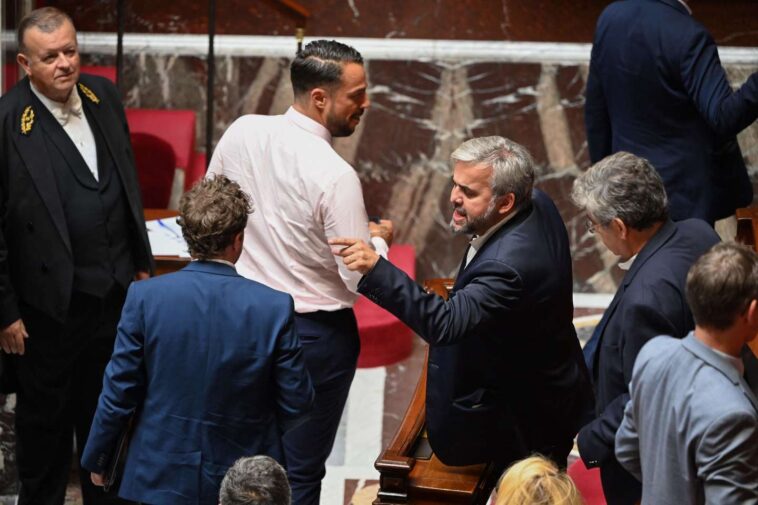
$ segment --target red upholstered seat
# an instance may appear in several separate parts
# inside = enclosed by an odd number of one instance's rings
[[[195,152],[193,157],[187,170],[185,173],[185,182],[184,187],[185,191],[191,189],[195,182],[196,182],[204,177],[206,172],[206,154],[202,152]]]
[[[116,84],[116,78],[117,70],[115,66],[98,66],[94,65],[90,66],[84,65],[80,67],[80,72],[86,74],[95,75],[106,78]]]
[[[599,468],[587,469],[580,457],[568,467],[567,472],[574,482],[587,505],[606,505],[606,500],[602,488],[600,477],[600,473]]]
[[[162,139],[150,134],[140,133],[131,133],[131,140],[142,197],[142,203],[145,208],[167,208],[170,199],[176,164],[174,153],[172,146]]]
[[[194,155],[195,145],[195,128],[196,118],[193,110],[145,109],[127,108],[125,112],[131,133],[147,133],[158,137],[166,141],[172,146],[176,160],[176,166],[186,172]]]
[[[385,366],[406,358],[411,352],[413,335],[410,329],[388,312],[362,296],[357,301],[354,308],[358,325],[361,343],[361,350],[358,361],[358,367],[368,367]],[[388,256],[390,261],[415,280],[415,249],[410,245],[397,244],[390,247]]]
[[[177,165],[185,174],[184,190],[189,189],[194,183],[205,175],[205,153],[195,152],[195,132],[196,116],[194,111],[178,109],[174,110],[164,109],[138,109],[128,108],[126,112],[128,124],[131,132],[149,133],[165,140],[173,147]]]

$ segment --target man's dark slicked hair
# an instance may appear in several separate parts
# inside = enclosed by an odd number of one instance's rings
[[[341,82],[342,70],[345,63],[352,63],[363,64],[363,59],[360,53],[352,47],[333,40],[316,40],[308,44],[300,51],[292,62],[290,70],[291,80],[295,96],[297,97],[317,87],[332,87]]]

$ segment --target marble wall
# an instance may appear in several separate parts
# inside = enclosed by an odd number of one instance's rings
[[[450,170],[449,155],[462,141],[474,136],[503,135],[527,146],[537,163],[538,185],[555,200],[568,227],[573,250],[575,290],[582,292],[613,292],[618,276],[614,258],[584,230],[584,219],[567,199],[574,176],[589,165],[583,121],[584,88],[587,70],[586,65],[523,64],[476,61],[391,61],[371,60],[366,62],[372,104],[353,136],[335,140],[335,148],[356,168],[363,182],[368,213],[393,219],[397,224],[396,241],[414,244],[418,252],[418,277],[449,276],[456,271],[466,240],[462,237],[451,238],[447,225],[450,215]],[[218,60],[214,139],[218,139],[228,125],[241,114],[279,114],[292,103],[287,59],[226,57]],[[130,107],[189,108],[198,113],[198,146],[204,146],[205,61],[194,57],[140,54],[126,57],[125,104]],[[752,172],[758,172],[758,126],[754,125],[738,137]],[[734,85],[740,85],[758,66],[732,66],[727,70]]]
[[[488,40],[590,42],[597,17],[610,0],[466,0],[297,0],[311,14],[305,24],[309,35],[316,36]],[[124,2],[126,13],[126,31],[154,33],[207,33],[207,0],[130,0]],[[217,0],[217,34],[286,35],[293,33],[296,25],[300,25],[295,16],[283,8],[281,0]],[[695,15],[703,22],[720,44],[757,46],[758,34],[755,29],[756,5],[755,0],[690,0]],[[116,31],[116,0],[38,0],[37,4],[55,5],[72,14],[80,31]]]

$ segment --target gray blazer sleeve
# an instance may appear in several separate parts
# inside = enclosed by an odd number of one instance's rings
[[[758,426],[754,413],[739,411],[728,412],[710,424],[705,430],[696,449],[695,459],[699,477],[704,482],[705,500],[707,504],[758,504]]]
[[[642,481],[642,476],[640,460],[639,441],[635,420],[633,401],[629,400],[626,405],[622,422],[616,434],[615,441],[615,454],[618,461],[628,472],[635,476],[638,480]]]

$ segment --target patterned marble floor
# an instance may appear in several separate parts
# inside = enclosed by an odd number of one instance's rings
[[[339,429],[334,449],[327,463],[327,473],[323,483],[321,505],[359,505],[370,504],[376,496],[378,485],[378,474],[372,465],[381,450],[390,440],[401,420],[416,384],[423,361],[425,344],[416,336],[412,353],[406,360],[390,366],[361,369],[357,371]],[[575,301],[575,324],[580,340],[586,342],[602,314],[603,308],[611,299],[606,296],[584,298],[580,296]],[[72,478],[67,495],[66,505],[81,505],[81,499],[76,478]]]

